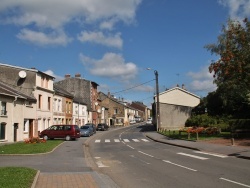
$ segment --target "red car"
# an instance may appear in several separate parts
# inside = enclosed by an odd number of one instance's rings
[[[63,138],[68,141],[73,139],[74,140],[78,138],[80,138],[80,128],[76,125],[53,125],[48,128],[42,131],[39,135],[39,137],[44,139],[45,140],[57,138]]]

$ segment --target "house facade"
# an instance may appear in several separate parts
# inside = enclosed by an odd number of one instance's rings
[[[103,92],[99,92],[98,94],[100,102],[100,103],[103,108],[108,110],[108,121],[107,119],[108,125],[113,126],[123,126],[125,123],[126,125],[125,118],[125,108],[124,104],[119,101],[110,95],[110,93],[107,94],[109,95],[104,94]]]
[[[53,124],[72,124],[73,120],[73,95],[70,93],[59,87],[55,85],[54,84],[54,89],[53,106]]]
[[[52,101],[54,92],[53,89],[53,83],[54,77],[51,76],[33,68],[31,69],[24,68],[10,65],[6,64],[0,64],[1,75],[0,76],[1,81],[9,86],[15,90],[16,90],[17,95],[22,93],[24,95],[28,98],[32,98],[36,100],[35,104],[26,100],[24,106],[31,108],[31,113],[28,109],[23,109],[23,112],[18,112],[24,114],[28,117],[23,117],[22,123],[17,127],[20,127],[27,133],[28,137],[38,136],[38,132],[50,126],[52,122],[53,113],[52,106]],[[17,114],[15,118],[18,118]]]
[[[34,97],[30,97],[21,92],[14,89],[7,84],[0,81],[0,138],[0,142],[14,142],[22,140],[33,136],[34,125],[36,113],[36,100]]]
[[[165,91],[159,94],[160,120],[160,125],[157,127],[169,130],[177,130],[185,126],[185,123],[187,119],[191,116],[191,113],[192,109],[200,103],[200,97],[187,91],[186,89],[178,87],[173,88]],[[152,108],[154,115],[154,119],[156,119],[156,113],[155,102]],[[155,96],[155,100],[156,102],[156,98]]]
[[[80,101],[73,100],[73,124],[80,126],[85,124],[88,123],[88,116],[87,105],[85,103],[81,103]]]
[[[53,83],[56,85],[61,88],[62,88],[73,95],[75,100],[81,103],[83,103],[87,105],[88,115],[88,122],[90,122],[96,124],[98,123],[98,115],[97,110],[98,98],[98,94],[97,90],[98,84],[94,82],[81,78],[81,74],[75,74],[75,77],[71,77],[71,75],[67,74],[63,80]]]

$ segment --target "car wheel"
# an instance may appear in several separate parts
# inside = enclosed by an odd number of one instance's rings
[[[49,139],[47,135],[44,135],[43,138],[44,140],[48,140]]]
[[[66,141],[70,141],[71,139],[72,138],[68,135],[65,137]]]

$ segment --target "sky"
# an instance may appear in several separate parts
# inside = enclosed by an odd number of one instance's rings
[[[155,71],[158,71],[159,92],[184,84],[187,91],[204,98],[210,92],[215,91],[217,86],[213,84],[213,76],[209,73],[208,68],[212,60],[219,59],[203,46],[217,42],[217,38],[221,33],[222,25],[226,25],[228,18],[240,20],[250,16],[250,0],[114,0],[0,0],[0,63],[27,68],[35,68],[55,77],[55,82],[63,79],[65,75],[69,74],[73,77],[80,72],[82,78],[95,82],[99,85],[97,90],[106,93],[110,92],[116,97],[129,102],[138,100],[148,106],[152,104],[156,86]]]

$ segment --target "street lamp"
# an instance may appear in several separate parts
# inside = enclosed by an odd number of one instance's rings
[[[156,125],[157,123],[156,128],[157,132],[160,127],[160,122],[161,124],[160,119],[160,111],[159,96],[159,92],[158,77],[158,71],[156,70],[154,70],[155,77],[156,83],[156,101],[157,99],[156,104],[156,118],[157,120]],[[147,70],[152,70],[151,68],[147,68]]]

